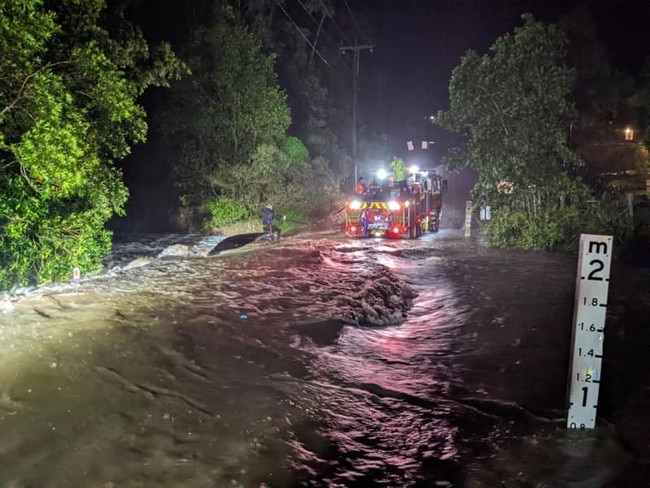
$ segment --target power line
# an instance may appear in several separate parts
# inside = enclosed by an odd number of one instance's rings
[[[305,40],[313,50],[321,59],[328,67],[331,67],[327,61],[310,41],[305,35],[283,6],[276,0],[274,1],[280,8]]]
[[[305,6],[302,0],[297,0],[298,2],[302,7],[315,24],[318,25],[318,22],[308,10]]]
[[[320,22],[310,13],[304,4],[302,0],[297,0],[299,4],[300,4],[307,14],[318,28],[318,32],[322,32],[334,43],[338,46],[340,43],[335,40],[328,32],[323,29],[322,28],[322,21]],[[325,15],[325,13],[322,14]],[[322,6],[322,1],[321,4]]]
[[[333,23],[336,28],[341,34],[343,38],[346,42],[349,42],[347,37],[344,32],[338,25],[334,17],[327,17],[331,19]],[[319,0],[325,12],[327,9],[322,0]]]
[[[360,28],[358,22],[357,24],[356,18],[350,7],[348,3],[348,0],[344,0],[345,6],[346,4],[347,9],[351,16],[354,24],[361,35],[365,37],[365,35],[361,28]]]

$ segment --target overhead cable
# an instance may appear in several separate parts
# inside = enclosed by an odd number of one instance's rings
[[[332,67],[305,35],[300,28],[286,10],[281,3],[278,2],[278,0],[275,0],[275,2],[280,8],[284,13],[297,30],[302,36],[308,44],[313,50],[321,59],[328,67]]]
[[[344,0],[344,2],[351,17],[355,26],[360,34],[365,37],[363,30],[362,30],[357,22],[356,18],[349,5],[348,0]]]
[[[328,32],[323,29],[321,29],[321,22],[318,21],[309,11],[304,4],[302,0],[297,0],[298,2],[302,7],[311,19],[315,24],[315,25],[319,27],[319,31],[322,31],[330,40],[336,44],[339,44]],[[322,14],[325,15],[325,13]],[[321,4],[322,6],[322,1]]]
[[[340,28],[334,17],[329,17],[332,21],[337,30],[340,32],[346,42],[349,42],[347,37],[343,30]],[[327,9],[325,5],[324,5],[322,0],[319,0],[325,12]]]

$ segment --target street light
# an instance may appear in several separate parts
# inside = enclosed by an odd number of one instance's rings
[[[629,127],[627,127],[624,132],[626,141],[633,141],[634,139],[634,130]]]

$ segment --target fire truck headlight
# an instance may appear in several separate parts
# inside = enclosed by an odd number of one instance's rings
[[[388,176],[387,170],[381,169],[377,171],[377,177],[379,180],[383,180],[387,178]]]
[[[419,172],[419,167],[417,165],[413,165],[409,167],[409,171],[411,174],[415,174]]]
[[[395,201],[389,201],[387,205],[389,210],[393,211],[400,210],[401,207],[399,203]]]
[[[357,210],[361,208],[361,202],[357,200],[353,200],[349,205],[349,208],[353,210]]]
[[[410,203],[408,200],[404,203],[405,207],[409,207]]]

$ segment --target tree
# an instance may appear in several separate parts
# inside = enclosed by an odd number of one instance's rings
[[[122,181],[121,173],[114,163],[129,153],[131,144],[145,140],[147,128],[144,111],[135,100],[149,85],[167,85],[169,78],[179,77],[184,68],[166,44],[152,54],[140,33],[118,15],[110,16],[102,0],[62,0],[50,8],[41,0],[9,0],[0,7],[0,121],[0,163],[4,170],[0,176],[0,227],[4,228],[0,240],[0,289],[16,284],[39,283],[69,277],[72,267],[79,267],[83,272],[97,270],[101,265],[101,258],[110,251],[111,235],[103,226],[112,215],[122,213],[128,192]],[[117,33],[112,37],[104,24],[110,21]]]
[[[182,203],[186,208],[198,210],[209,199],[229,190],[230,182],[222,179],[224,168],[245,168],[260,147],[276,147],[284,138],[291,121],[284,94],[278,87],[274,67],[274,57],[263,53],[258,39],[241,24],[233,10],[228,7],[220,7],[211,16],[209,24],[196,30],[190,44],[183,49],[183,56],[194,73],[174,87],[171,98],[167,131],[182,146],[182,153],[176,166],[177,182],[181,192]]]
[[[569,125],[575,114],[570,96],[574,73],[566,64],[566,39],[558,26],[537,22],[529,15],[523,15],[524,23],[511,34],[504,35],[491,46],[489,53],[481,56],[470,50],[454,70],[450,82],[450,110],[437,115],[437,123],[443,127],[460,132],[466,136],[466,146],[450,152],[446,160],[453,166],[468,166],[479,171],[479,181],[474,192],[479,202],[491,204],[493,211],[493,221],[487,233],[494,244],[534,247],[551,247],[574,237],[581,209],[589,195],[588,188],[576,179],[575,174],[582,162],[570,149],[567,143]]]

